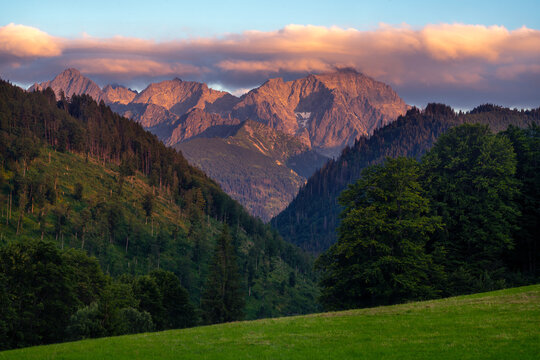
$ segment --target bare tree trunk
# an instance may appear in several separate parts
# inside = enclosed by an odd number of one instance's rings
[[[17,225],[16,235],[19,235],[19,230],[22,230],[21,222],[23,217],[23,212],[24,211],[20,210],[20,213],[18,218]]]

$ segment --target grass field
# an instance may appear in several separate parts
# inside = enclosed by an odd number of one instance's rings
[[[540,359],[540,285],[530,286],[454,298],[359,310],[226,324],[188,329],[91,340],[22,349],[0,353],[0,359],[391,359]]]

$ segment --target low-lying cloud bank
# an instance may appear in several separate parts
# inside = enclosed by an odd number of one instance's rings
[[[440,101],[464,108],[488,101],[510,106],[532,107],[540,104],[540,31],[523,27],[512,31],[500,26],[453,24],[428,25],[418,30],[406,25],[396,27],[383,24],[373,31],[305,25],[290,25],[280,30],[268,32],[253,31],[210,38],[196,38],[162,42],[133,38],[117,37],[102,39],[86,35],[75,39],[54,37],[38,29],[22,25],[9,24],[0,28],[0,77],[23,84],[50,79],[67,67],[75,67],[102,85],[113,82],[140,88],[151,82],[174,77],[217,84],[232,91],[253,87],[272,77],[295,78],[306,74],[330,71],[338,67],[353,67],[366,74],[393,86],[407,102],[421,105],[431,101]]]

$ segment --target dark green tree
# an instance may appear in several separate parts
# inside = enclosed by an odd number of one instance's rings
[[[241,319],[243,315],[244,299],[241,289],[240,278],[235,252],[231,244],[232,240],[229,231],[228,227],[225,223],[221,234],[218,238],[212,262],[210,266],[210,272],[201,301],[201,307],[205,322],[210,324],[234,321]]]
[[[106,218],[107,229],[109,236],[109,242],[112,243],[116,240],[123,240],[123,232],[126,226],[126,221],[123,207],[122,206],[119,201],[116,200],[109,202],[106,206],[104,214]]]
[[[83,192],[84,188],[83,184],[79,182],[78,181],[75,185],[73,195],[74,199],[81,201],[83,197]]]
[[[119,332],[122,334],[132,334],[153,331],[155,328],[151,316],[148,312],[144,311],[139,311],[136,309],[129,307],[120,310],[119,313],[120,323]]]
[[[505,271],[503,254],[513,247],[512,233],[515,228],[515,220],[518,214],[514,200],[517,194],[518,184],[514,177],[516,169],[516,157],[511,144],[507,138],[492,134],[486,125],[474,125],[466,124],[450,130],[440,137],[432,149],[422,159],[424,185],[429,194],[435,214],[442,217],[445,227],[443,232],[439,234],[438,244],[446,249],[445,263],[450,282],[449,288],[450,294],[454,294],[494,289],[505,285],[502,281]]]
[[[153,322],[157,329],[163,329],[163,325],[165,322],[165,310],[163,306],[163,297],[154,278],[148,275],[136,277],[133,283],[133,292],[135,297],[139,302],[139,310],[148,312],[152,317]]]
[[[145,212],[146,218],[145,223],[147,223],[148,217],[151,217],[152,215],[154,204],[154,198],[153,194],[149,192],[143,196],[142,203],[142,207]]]
[[[102,292],[100,300],[98,304],[103,326],[107,335],[111,336],[124,334],[123,333],[124,326],[120,311],[125,308],[138,308],[139,301],[135,297],[131,283],[123,283],[115,281],[110,281],[105,287]]]
[[[75,286],[75,291],[77,298],[81,304],[89,305],[99,300],[102,292],[105,287],[107,280],[99,264],[98,260],[94,257],[90,257],[83,251],[72,249],[68,249],[63,255],[66,265],[70,267],[70,273],[72,277],[72,282]]]
[[[62,341],[65,335],[65,330],[71,315],[75,312],[77,303],[76,293],[69,267],[61,253],[53,243],[42,241],[27,240],[19,242],[13,242],[0,248],[0,273],[5,279],[4,285],[9,297],[14,313],[8,333],[8,340],[10,348],[57,342]]]
[[[540,226],[540,129],[538,125],[532,124],[528,129],[522,129],[512,126],[500,135],[510,139],[517,157],[516,177],[520,185],[520,193],[517,200],[520,212],[518,219],[518,228],[514,235],[515,247],[508,260],[513,269],[521,272],[528,278],[528,282],[537,282],[540,275],[540,238],[537,233]]]
[[[442,276],[442,268],[434,263],[433,256],[425,249],[431,234],[442,225],[439,217],[429,215],[429,203],[419,182],[420,167],[416,160],[404,158],[386,160],[385,164],[368,167],[364,170],[360,179],[343,192],[339,200],[344,209],[341,216],[342,221],[338,230],[338,242],[318,259],[317,265],[322,271],[321,285],[322,289],[320,300],[326,309],[342,309],[389,304],[413,300],[432,298],[438,295],[437,284]]]
[[[136,166],[134,162],[134,159],[130,157],[125,157],[122,161],[119,167],[120,175],[122,177],[129,177],[134,175],[135,174]]]
[[[73,341],[90,338],[94,338],[106,336],[106,331],[103,325],[103,321],[102,314],[99,310],[98,303],[93,303],[78,309],[76,313],[71,316],[69,324],[66,329],[66,338]]]
[[[183,328],[192,326],[196,323],[195,310],[189,301],[189,297],[187,292],[182,286],[178,277],[172,272],[161,270],[155,270],[149,274],[155,281],[159,289],[162,296],[162,303],[164,310],[164,322],[161,324],[163,329],[170,329]]]
[[[0,350],[9,349],[12,345],[12,339],[9,338],[12,333],[12,328],[15,317],[15,309],[13,309],[7,287],[7,280],[4,274],[0,272]]]

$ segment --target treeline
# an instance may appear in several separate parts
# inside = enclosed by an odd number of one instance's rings
[[[540,108],[531,110],[513,110],[492,105],[482,105],[467,113],[457,112],[444,104],[428,104],[423,111],[413,108],[405,115],[386,126],[375,131],[372,136],[359,138],[351,148],[345,148],[338,159],[330,161],[312,176],[287,208],[272,220],[271,224],[278,229],[280,233],[286,240],[314,253],[320,253],[330,247],[336,240],[336,229],[339,223],[339,214],[342,209],[337,200],[340,193],[350,184],[354,183],[360,176],[362,170],[369,165],[380,163],[387,157],[404,156],[418,158],[431,148],[438,137],[450,128],[465,123],[479,123],[489,125],[492,131],[503,131],[510,125],[525,127],[531,123],[540,121]]]
[[[190,303],[188,294],[175,274],[161,269],[155,269],[146,275],[136,276],[125,274],[115,279],[104,274],[96,258],[90,257],[83,251],[72,249],[62,251],[52,242],[40,240],[14,241],[0,248],[0,349],[6,349],[58,342],[188,327],[200,324],[210,324],[237,320],[243,317],[244,300],[235,253],[227,225],[224,226],[215,248],[209,276],[205,284],[201,308],[197,309]]]
[[[137,295],[136,284],[146,281],[146,285],[155,289],[148,277],[154,276],[159,292],[145,299],[136,297],[119,305],[118,310],[137,323],[153,325],[152,329],[168,328],[161,317],[144,305],[146,301],[172,301],[159,286],[156,270],[170,271],[187,292],[195,323],[231,320],[228,316],[211,318],[205,315],[205,291],[214,271],[215,254],[224,223],[230,227],[227,237],[237,268],[236,280],[241,299],[232,303],[242,305],[241,311],[234,312],[235,316],[248,319],[314,312],[317,308],[312,259],[294,246],[283,241],[276,231],[251,216],[200,171],[190,166],[180,153],[166,147],[138,125],[111,112],[109,108],[85,96],[56,100],[52,91],[28,93],[6,82],[0,83],[0,249],[9,249],[15,242],[24,247],[36,241],[52,242],[64,252],[74,248],[96,257],[102,272],[109,278],[104,284],[131,284],[132,292]],[[69,320],[73,316],[83,319],[91,318],[104,326],[89,335],[85,333],[79,336],[99,336],[117,334],[128,325],[105,325],[102,299],[97,295],[91,301],[70,303]],[[25,336],[25,341],[14,340],[8,346],[20,346],[69,339],[76,326],[68,326],[53,338]],[[13,300],[17,282],[12,280],[3,291],[8,299]],[[10,324],[11,314],[1,314],[0,321]],[[30,297],[39,298],[39,286],[27,287],[35,292]],[[67,276],[63,271],[58,277]],[[48,281],[45,276],[38,280]]]
[[[540,259],[539,238],[536,233],[540,225],[540,128],[536,124],[524,130],[513,126],[495,136],[487,126],[466,124],[448,130],[419,161],[413,158],[387,158],[383,164],[370,166],[364,169],[359,180],[341,194],[340,203],[343,207],[338,233],[338,241],[318,258],[317,265],[322,272],[322,302],[327,309],[342,309],[389,304],[485,291],[537,282],[540,278]]]
[[[17,241],[0,248],[0,312],[0,349],[5,349],[72,340],[186,327],[197,324],[197,315],[189,300],[186,290],[181,286],[180,281],[172,272],[157,269],[144,276],[122,276],[116,280],[104,275],[96,258],[87,256],[83,251],[71,249],[62,252],[52,242],[38,241]]]

